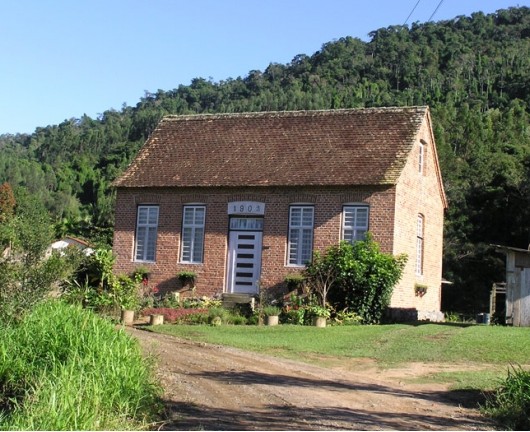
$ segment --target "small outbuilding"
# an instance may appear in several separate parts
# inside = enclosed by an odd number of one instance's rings
[[[530,250],[496,245],[497,251],[506,254],[506,283],[505,287],[506,297],[506,323],[515,326],[519,326],[530,327]]]
[[[69,247],[75,247],[82,251],[86,256],[91,255],[94,251],[94,249],[90,247],[90,244],[84,240],[70,236],[66,236],[52,243],[48,248],[46,252],[46,256],[50,256],[53,251],[60,251]]]

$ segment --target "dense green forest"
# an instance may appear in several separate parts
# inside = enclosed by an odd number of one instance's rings
[[[444,309],[472,312],[485,309],[492,282],[503,280],[503,257],[495,253],[490,244],[501,244],[526,248],[529,244],[530,194],[530,7],[518,7],[486,15],[480,12],[444,21],[383,28],[373,31],[368,42],[349,37],[326,43],[313,55],[297,54],[289,64],[271,63],[264,71],[251,70],[246,77],[231,78],[218,82],[197,78],[187,85],[145,94],[134,107],[124,105],[120,111],[108,110],[95,119],[85,116],[68,120],[58,125],[37,128],[33,134],[0,135],[0,183],[7,181],[14,187],[24,187],[43,202],[55,221],[56,235],[73,234],[98,243],[109,243],[112,237],[114,192],[110,184],[129,163],[162,116],[176,114],[419,105],[431,106],[436,139],[449,206],[445,230],[444,277],[455,283],[444,294]]]

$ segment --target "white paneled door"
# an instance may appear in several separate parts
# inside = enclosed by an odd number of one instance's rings
[[[262,231],[230,231],[229,238],[228,270],[227,291],[231,293],[240,293],[257,294],[259,287],[259,282],[261,267]]]

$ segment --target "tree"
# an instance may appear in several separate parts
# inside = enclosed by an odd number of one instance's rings
[[[76,263],[75,255],[62,256],[57,253],[46,256],[45,251],[51,243],[53,232],[49,218],[42,202],[22,190],[16,189],[17,205],[13,216],[1,225],[0,236],[4,235],[11,244],[12,250],[8,256],[0,257],[0,326],[8,322],[19,319],[28,312],[50,292],[54,285],[73,273]]]
[[[378,244],[368,235],[364,241],[357,241],[353,245],[347,242],[342,242],[338,245],[329,247],[324,254],[316,253],[313,262],[308,264],[305,273],[309,286],[318,296],[325,308],[327,297],[332,305],[337,311],[346,309],[359,315],[365,324],[379,323],[385,311],[389,304],[393,289],[401,277],[407,259],[404,254],[397,257],[381,252]]]
[[[13,215],[16,202],[12,189],[9,183],[5,182],[0,187],[0,223],[4,222]]]
[[[317,296],[321,306],[326,309],[327,305],[327,296],[330,291],[337,282],[340,270],[338,265],[339,257],[341,252],[339,247],[329,247],[323,255],[319,250],[314,252],[312,261],[306,268],[303,274],[308,283],[310,288]]]

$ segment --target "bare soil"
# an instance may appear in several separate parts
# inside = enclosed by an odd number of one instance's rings
[[[482,397],[478,392],[450,391],[445,384],[419,384],[413,380],[437,370],[451,370],[451,366],[414,364],[398,369],[381,370],[370,360],[353,360],[334,362],[331,357],[324,368],[299,361],[287,360],[236,349],[186,340],[130,327],[129,332],[138,339],[146,353],[156,354],[158,361],[157,372],[164,390],[165,419],[157,426],[161,430],[441,430],[491,430],[494,426],[479,414],[477,406]]]

